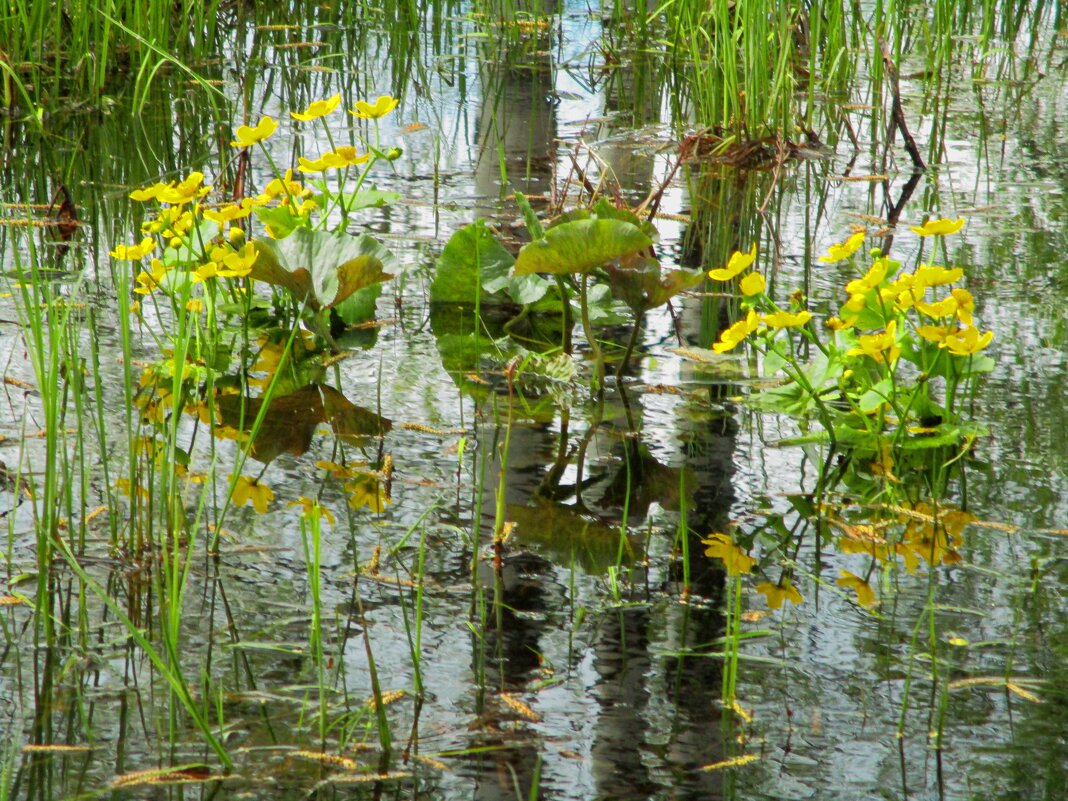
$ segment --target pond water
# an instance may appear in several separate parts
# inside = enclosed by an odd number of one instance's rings
[[[1063,26],[1046,7],[991,8],[997,37],[963,29],[940,51],[909,27],[900,66],[904,114],[929,166],[916,183],[899,136],[887,144],[888,93],[874,84],[871,37],[850,40],[854,74],[841,96],[813,97],[809,123],[819,137],[790,158],[749,169],[695,158],[676,171],[681,137],[698,129],[678,72],[660,52],[663,36],[636,23],[652,10],[621,3],[603,11],[567,1],[502,24],[473,7],[443,3],[417,18],[390,4],[336,17],[316,6],[225,10],[218,51],[190,68],[218,82],[218,97],[178,68],[163,68],[143,94],[122,74],[99,102],[62,104],[36,125],[5,118],[2,254],[10,285],[0,313],[7,404],[0,405],[5,553],[0,661],[1,799],[99,796],[708,799],[1061,798],[1068,783],[1068,561],[1068,409],[1064,147],[1068,146]],[[526,192],[536,211],[579,204],[583,178],[632,207],[660,189],[657,254],[665,265],[712,269],[759,242],[759,266],[780,303],[799,287],[827,314],[856,268],[817,260],[858,226],[910,268],[929,256],[932,242],[908,231],[928,218],[966,218],[964,231],[945,239],[947,263],[963,268],[995,362],[966,405],[987,432],[964,450],[939,502],[970,513],[954,558],[912,569],[840,547],[809,516],[827,451],[782,442],[808,429],[795,419],[744,402],[762,383],[756,358],[711,355],[728,306],[705,284],[646,314],[631,367],[599,397],[589,389],[594,355],[575,324],[575,359],[535,359],[492,321],[473,329],[473,308],[429,303],[439,255],[454,232],[483,217],[504,242],[526,237],[513,192]],[[338,355],[318,349],[278,386],[247,460],[236,440],[205,437],[195,410],[160,429],[204,477],[170,493],[144,442],[152,392],[174,384],[147,373],[174,348],[172,308],[131,292],[131,264],[108,257],[115,244],[136,242],[147,208],[128,200],[130,190],[200,170],[233,188],[233,128],[270,114],[281,127],[249,160],[245,179],[261,190],[274,171],[352,140],[354,119],[338,111],[323,128],[288,115],[337,92],[345,107],[389,93],[402,101],[393,113],[359,130],[404,154],[376,165],[368,180],[397,201],[353,213],[348,230],[375,234],[397,257],[399,271],[378,296],[373,326],[345,335]],[[202,375],[224,389],[271,375],[270,347],[315,337],[279,329],[262,309],[253,328],[220,313],[221,366]],[[772,582],[786,569],[805,601],[771,610],[754,576],[731,576],[700,539],[733,530]],[[62,181],[82,223],[62,245],[26,222],[42,218]],[[884,521],[887,503],[850,498],[846,480],[826,497],[841,526]],[[26,309],[38,300],[19,279],[31,263],[54,294],[38,341]],[[233,472],[274,492],[266,513],[227,502]],[[40,564],[47,520],[78,556]],[[873,606],[835,581],[842,569],[866,577],[879,598]],[[299,498],[314,498],[335,517],[315,539]],[[260,410],[220,399],[223,421],[240,431]],[[603,347],[619,358],[630,327],[602,327]],[[196,708],[232,767],[211,746],[189,709]],[[33,361],[40,351],[60,353],[50,372]],[[137,474],[147,487],[124,493],[122,481]]]

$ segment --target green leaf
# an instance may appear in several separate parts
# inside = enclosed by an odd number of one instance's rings
[[[638,316],[647,310],[664,304],[672,297],[701,283],[705,278],[705,272],[694,273],[687,270],[672,270],[662,275],[660,265],[656,259],[646,256],[634,255],[620,260],[618,264],[608,264],[605,268],[611,280],[610,284],[613,294],[625,302]]]
[[[254,279],[285,288],[300,302],[306,301],[311,311],[333,308],[360,290],[392,278],[384,269],[387,265],[396,265],[396,258],[384,245],[366,234],[355,237],[331,234],[327,232],[298,228],[288,237],[280,241],[265,239],[254,240],[258,256],[250,274]]]
[[[279,206],[271,208],[257,207],[252,209],[262,223],[270,227],[274,238],[280,240],[286,238],[296,229],[307,227],[308,223],[307,217],[293,214],[288,206]]]
[[[530,235],[532,240],[538,240],[544,237],[544,230],[541,223],[525,195],[521,192],[516,191],[515,194],[515,199],[522,213],[527,230]]]
[[[445,246],[437,261],[435,275],[430,288],[430,298],[433,303],[463,303],[474,304],[480,285],[484,299],[510,287],[509,274],[515,259],[498,241],[483,221],[479,220],[456,231]]]
[[[316,187],[328,198],[342,202],[349,212],[370,208],[380,208],[394,203],[401,198],[400,193],[373,188],[352,192],[338,192],[330,189],[326,182],[321,180],[310,182]]]
[[[382,283],[376,283],[354,293],[333,307],[333,310],[346,325],[351,326],[370,321],[375,317],[377,301],[382,291]]]
[[[888,401],[894,395],[894,383],[889,377],[883,379],[861,395],[858,401],[858,405],[861,411],[865,413],[873,412]]]
[[[524,245],[515,262],[515,272],[518,276],[533,273],[568,274],[589,272],[614,260],[644,250],[652,245],[652,240],[634,224],[619,220],[586,219],[563,223],[547,230],[544,238]]]

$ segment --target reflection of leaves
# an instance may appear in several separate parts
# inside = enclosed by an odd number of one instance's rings
[[[659,262],[653,258],[636,254],[620,260],[618,264],[609,264],[604,266],[610,277],[613,294],[625,302],[638,316],[648,310],[664,304],[672,297],[701,283],[706,275],[702,272],[692,272],[685,270],[672,270],[662,275]]]
[[[572,508],[543,498],[536,498],[533,506],[509,505],[506,515],[517,524],[514,537],[522,543],[535,546],[563,567],[577,561],[590,574],[602,574],[611,566],[616,564],[620,542],[619,530],[582,515]],[[640,546],[628,540],[625,545],[633,559],[638,557]]]
[[[652,503],[656,502],[665,510],[677,512],[680,508],[680,490],[685,486],[689,501],[696,485],[691,469],[672,467],[659,463],[643,444],[628,444],[625,460],[604,492],[600,502],[603,506],[622,508],[626,503],[632,515],[643,517]]]
[[[335,434],[351,443],[359,445],[369,437],[378,436],[390,430],[391,421],[350,402],[338,391],[328,386],[310,384],[290,394],[273,398],[270,402],[255,438],[250,447],[250,455],[266,464],[286,452],[299,456],[308,450],[316,427],[322,423],[329,423]],[[242,398],[238,395],[221,395],[216,400],[221,425],[236,428],[243,422],[243,431],[249,432],[263,405],[261,398],[244,398],[244,416],[242,421]]]
[[[391,278],[384,268],[395,261],[393,254],[378,241],[367,235],[354,237],[298,228],[284,240],[256,239],[257,258],[251,270],[251,278],[285,288],[299,301],[306,301],[313,312],[334,307],[360,290]]]

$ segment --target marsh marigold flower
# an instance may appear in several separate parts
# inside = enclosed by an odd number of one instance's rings
[[[109,255],[118,260],[131,261],[138,261],[140,260],[155,250],[156,244],[155,240],[150,237],[145,237],[138,245],[128,245],[122,244],[116,245],[115,249],[109,252]]]
[[[717,353],[724,353],[734,349],[739,344],[751,333],[756,330],[759,322],[759,316],[755,310],[750,310],[746,318],[732,325],[721,334],[720,341],[713,344],[713,350]]]
[[[946,348],[955,355],[962,356],[970,356],[986,348],[991,342],[993,338],[993,331],[988,331],[981,335],[975,326],[969,326],[947,335],[941,346]]]
[[[277,122],[269,116],[264,116],[256,126],[252,127],[245,125],[239,126],[236,131],[237,140],[231,141],[231,146],[243,148],[249,147],[270,137],[277,130]]]
[[[357,101],[354,109],[349,112],[360,119],[379,119],[385,117],[395,109],[400,100],[388,95],[384,95],[378,97],[374,104],[370,104],[364,101]]]
[[[931,236],[943,236],[952,234],[961,230],[964,226],[965,220],[961,218],[954,221],[946,218],[929,220],[919,227],[911,227],[912,231],[922,237]]]
[[[333,112],[340,103],[340,93],[324,100],[318,100],[311,103],[304,112],[290,112],[293,118],[302,121],[311,121],[325,116]]]
[[[740,274],[750,266],[755,260],[757,249],[755,242],[748,253],[743,253],[740,251],[736,251],[732,254],[725,267],[711,270],[708,274],[710,278],[720,281],[728,281]]]
[[[762,293],[766,287],[766,282],[762,274],[758,272],[751,272],[742,278],[739,284],[740,288],[744,296],[752,296]]]
[[[806,310],[795,313],[788,312],[780,310],[764,316],[762,321],[771,328],[776,329],[796,327],[802,326],[812,319],[812,314]]]
[[[828,250],[828,255],[819,257],[819,261],[826,263],[834,263],[845,260],[850,257],[859,250],[865,238],[865,231],[859,231],[851,235],[844,243],[831,245]]]

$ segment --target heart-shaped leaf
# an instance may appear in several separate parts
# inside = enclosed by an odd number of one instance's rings
[[[543,238],[525,245],[520,251],[515,263],[516,276],[537,273],[566,274],[585,273],[625,256],[641,252],[652,245],[652,240],[632,223],[615,219],[582,219],[562,223],[546,231]]]
[[[354,237],[298,227],[284,240],[258,239],[254,241],[257,256],[250,275],[254,279],[285,288],[300,302],[306,301],[312,312],[332,308],[361,289],[393,278],[384,268],[396,264],[396,258],[384,245],[366,234]]]

